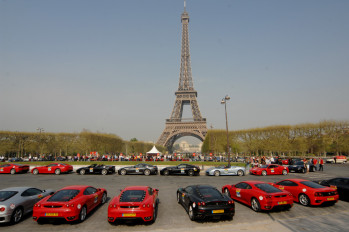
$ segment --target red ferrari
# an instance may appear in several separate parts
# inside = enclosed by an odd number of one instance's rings
[[[64,219],[67,221],[75,221],[77,220],[81,222],[85,220],[88,213],[92,210],[97,206],[106,202],[107,198],[107,190],[100,188],[96,189],[96,188],[89,186],[68,186],[58,191],[51,196],[46,197],[34,205],[33,212],[33,219],[39,223],[45,219]]]
[[[21,173],[25,173],[29,171],[29,165],[16,164],[10,163],[8,164],[4,164],[0,165],[0,174],[10,174]]]
[[[311,181],[302,179],[288,179],[272,184],[280,189],[285,190],[289,192],[293,195],[293,200],[305,206],[312,205],[318,205],[327,204],[331,205],[335,204],[338,200],[339,196],[337,190],[330,187],[323,186],[315,183]]]
[[[250,169],[250,174],[257,175],[264,175],[262,176],[271,175],[286,175],[290,172],[289,171],[288,167],[286,167],[279,165],[274,164],[270,164],[268,165],[263,165],[260,167],[258,167]]]
[[[158,197],[158,189],[154,189],[150,187],[146,186],[133,186],[125,188],[121,191],[120,195],[113,198],[109,205],[108,210],[108,220],[111,224],[118,220],[127,220],[140,219],[146,222],[154,222],[156,219],[159,200]]]
[[[46,166],[37,167],[33,168],[31,172],[35,175],[40,173],[41,174],[54,174],[58,175],[62,173],[68,173],[73,171],[73,166],[68,164],[58,163],[52,163]]]
[[[245,181],[239,183],[235,185],[226,185],[222,187],[222,191],[235,200],[245,204],[252,207],[254,211],[258,212],[262,210],[271,210],[275,208],[284,208],[289,209],[293,206],[293,202],[292,195],[288,192],[277,188],[267,183],[260,181]]]

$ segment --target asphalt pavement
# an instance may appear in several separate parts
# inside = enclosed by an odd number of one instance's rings
[[[100,175],[86,175],[82,176],[75,173],[58,175],[43,175],[22,174],[10,175],[4,174],[0,175],[0,189],[18,186],[33,186],[42,189],[52,188],[56,190],[69,185],[88,185],[107,189],[109,198],[107,203],[93,211],[83,223],[44,224],[40,225],[31,219],[31,215],[27,215],[22,222],[15,225],[0,225],[1,232],[14,231],[81,231],[179,231],[198,231],[202,232],[211,231],[296,231],[348,231],[349,225],[349,202],[340,201],[333,206],[323,207],[305,207],[296,203],[289,211],[277,211],[256,213],[250,208],[235,201],[236,212],[233,220],[213,220],[197,222],[191,221],[183,207],[176,202],[176,190],[180,187],[184,187],[194,184],[209,184],[219,189],[226,184],[234,184],[246,180],[260,180],[268,182],[273,182],[288,178],[302,178],[310,180],[326,179],[338,176],[349,177],[349,164],[326,164],[323,172],[317,172],[304,174],[292,173],[286,176],[279,175],[269,176],[258,176],[246,175],[241,177],[235,176],[222,176],[218,177],[201,175],[192,177],[186,176],[144,176],[134,175],[120,176],[116,174],[104,176]],[[159,189],[159,197],[160,201],[158,215],[156,222],[152,224],[146,224],[142,223],[134,224],[125,223],[112,225],[107,222],[107,212],[108,202],[125,187],[134,185],[146,185]]]

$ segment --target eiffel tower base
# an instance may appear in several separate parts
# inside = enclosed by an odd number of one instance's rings
[[[156,144],[166,147],[171,154],[174,142],[178,139],[185,136],[192,136],[197,138],[202,141],[204,141],[207,131],[206,120],[202,121],[186,122],[171,122],[167,120],[165,129],[159,138]]]

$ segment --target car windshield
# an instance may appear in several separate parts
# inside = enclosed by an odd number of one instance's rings
[[[57,192],[53,195],[46,201],[50,202],[67,202],[71,200],[80,192],[79,190],[69,189],[64,189],[66,190],[61,190]]]
[[[297,163],[296,161],[296,165],[304,165],[304,162],[302,161],[298,161]]]
[[[256,187],[263,191],[267,193],[273,193],[282,192],[281,190],[269,184],[263,183],[259,184],[255,184]]]
[[[199,186],[198,191],[200,194],[202,196],[208,200],[212,200],[214,199],[221,198],[222,196],[221,194],[217,189],[208,187],[200,187]]]
[[[7,200],[12,197],[18,193],[17,191],[0,191],[0,202],[6,201]]]
[[[123,193],[120,198],[120,202],[141,202],[143,201],[146,194],[147,193],[143,190],[128,190],[124,192]]]
[[[325,188],[327,187],[318,184],[311,181],[304,181],[300,182],[300,183],[309,187],[318,189],[321,188]]]

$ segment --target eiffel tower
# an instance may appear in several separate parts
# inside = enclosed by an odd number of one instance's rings
[[[159,138],[156,144],[167,147],[170,153],[172,151],[172,147],[175,141],[180,138],[186,136],[192,136],[197,138],[202,141],[205,139],[207,131],[206,119],[202,118],[197,101],[197,91],[194,90],[190,62],[189,39],[188,31],[189,15],[186,11],[186,3],[184,0],[184,11],[181,16],[182,28],[181,60],[179,83],[178,89],[175,93],[176,97],[175,103],[172,111],[170,119],[166,119],[166,126],[163,132]],[[190,105],[193,118],[189,120],[182,118],[183,110],[184,105]]]

